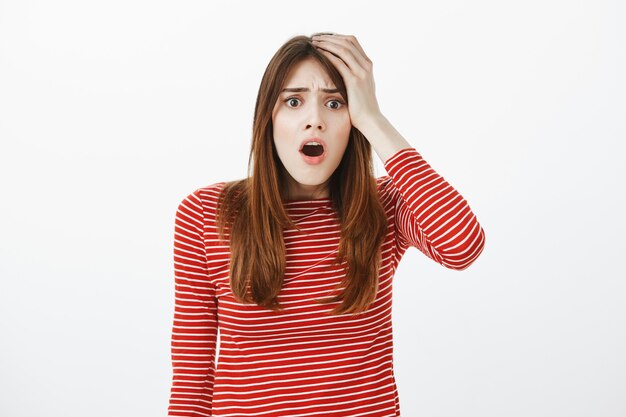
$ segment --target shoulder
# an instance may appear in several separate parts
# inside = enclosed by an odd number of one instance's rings
[[[228,183],[224,181],[207,185],[203,187],[196,189],[193,193],[205,204],[211,206],[216,206],[222,191]]]
[[[225,181],[214,183],[198,188],[186,196],[185,200],[190,201],[200,207],[205,218],[215,220],[217,215],[218,209],[223,205],[226,210],[228,217],[237,212],[237,210],[245,196],[245,191],[248,184],[247,179],[241,180]]]
[[[182,197],[179,203],[179,208],[183,206],[189,207],[190,206],[194,207],[196,211],[200,211],[204,213],[208,212],[215,211],[219,197],[224,187],[226,186],[227,182],[218,182],[212,184],[206,185],[189,192]]]

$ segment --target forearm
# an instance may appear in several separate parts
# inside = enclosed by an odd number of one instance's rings
[[[377,115],[369,118],[359,129],[371,144],[373,148],[384,164],[388,159],[402,149],[413,147],[395,128],[381,112]]]

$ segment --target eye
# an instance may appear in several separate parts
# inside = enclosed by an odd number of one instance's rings
[[[333,106],[330,107],[331,109],[336,110],[340,109],[341,107],[345,105],[344,101],[340,99],[333,99],[328,101],[328,103],[338,103]],[[292,96],[287,98],[282,101],[286,103],[288,107],[293,108],[297,107],[297,105],[291,105],[293,101],[300,102],[300,99]]]
[[[332,99],[334,100],[330,100],[329,103],[333,103],[334,102],[339,104],[335,107],[331,107],[334,109],[338,109],[342,107],[342,106],[346,104],[341,100],[337,99]]]
[[[294,97],[290,97],[284,100],[283,101],[288,104],[286,105],[289,107],[293,107],[295,106],[291,106],[289,103],[295,100],[296,101],[301,101],[298,98]]]

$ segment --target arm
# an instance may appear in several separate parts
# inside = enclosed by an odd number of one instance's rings
[[[480,254],[484,246],[484,233],[464,198],[429,166],[381,113],[376,97],[372,63],[355,37],[335,34],[314,36],[312,42],[333,64],[343,77],[347,91],[351,123],[365,136],[385,165],[396,187],[396,229],[398,238],[416,247],[437,262],[449,268],[461,270],[467,268]]]
[[[440,175],[434,170],[380,112],[362,122],[361,130],[383,162],[386,170],[392,178],[391,192],[396,203],[395,213],[396,237],[404,246],[413,246],[438,263],[450,269],[463,270],[473,263],[483,251],[485,239],[484,232],[465,199]]]
[[[384,165],[392,180],[388,187],[392,187],[390,191],[394,196],[396,203],[395,215],[396,237],[406,246],[413,246],[438,263],[450,269],[463,270],[473,263],[483,251],[485,239],[484,232],[464,197],[430,166],[414,148],[409,147],[398,151],[385,161]]]
[[[174,256],[175,294],[175,308],[172,331],[171,346],[173,375],[168,412],[168,416],[211,416],[211,411],[215,366],[215,356],[217,337],[217,302],[215,296],[215,289],[208,279],[208,273],[203,235],[203,214],[202,203],[195,191],[180,203],[175,218]]]

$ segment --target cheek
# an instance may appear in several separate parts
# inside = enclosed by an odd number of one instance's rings
[[[345,143],[346,146],[349,140],[349,137],[352,127],[351,121],[348,117],[347,120],[343,125],[340,134]]]
[[[334,147],[336,154],[336,158],[342,158],[345,151],[349,142],[351,127],[353,126],[349,123],[343,124],[336,129],[335,136],[336,140],[335,142],[336,146]]]
[[[272,118],[272,127],[274,139],[277,143],[282,141],[283,140],[285,127],[283,119],[282,119],[279,114],[278,116]]]
[[[273,128],[274,132],[280,136],[286,136],[293,127],[293,122],[289,116],[279,112],[273,119]]]

